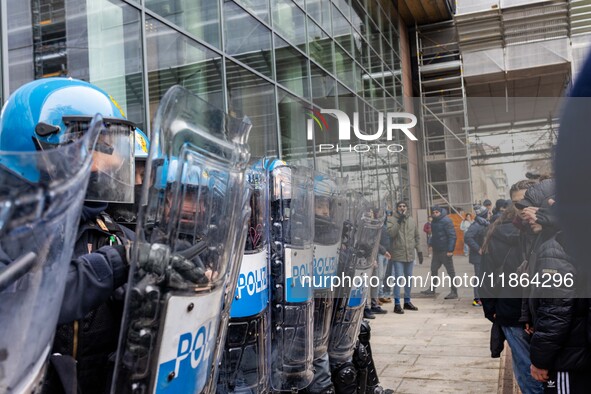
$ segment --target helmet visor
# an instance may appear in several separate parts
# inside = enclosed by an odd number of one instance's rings
[[[135,172],[134,149],[135,145],[134,128],[133,124],[125,120],[104,118],[105,127],[99,136],[93,154],[93,160],[90,179],[86,195],[86,201],[114,202],[123,203],[134,203]],[[71,128],[83,128],[85,119],[64,119]]]

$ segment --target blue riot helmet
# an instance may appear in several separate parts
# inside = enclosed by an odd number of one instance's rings
[[[27,151],[44,150],[69,143],[76,136],[87,131],[91,120],[97,113],[103,116],[104,128],[99,136],[93,155],[92,173],[86,196],[86,201],[133,202],[134,165],[133,158],[134,125],[126,119],[120,107],[114,99],[98,87],[83,81],[67,78],[47,78],[31,82],[23,86],[12,94],[2,111],[0,123],[0,149],[14,151]],[[27,163],[5,162],[4,164],[22,177],[36,182],[42,174],[33,166]],[[21,131],[25,130],[34,130],[33,135]]]
[[[134,157],[136,161],[141,161],[145,162],[147,159],[149,153],[150,143],[149,139],[143,131],[136,127],[135,132],[135,144]]]

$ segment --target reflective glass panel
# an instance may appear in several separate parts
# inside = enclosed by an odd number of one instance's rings
[[[150,113],[155,114],[160,99],[171,86],[178,84],[198,95],[212,105],[218,108],[224,108],[222,89],[222,78],[221,57],[216,53],[178,33],[153,18],[147,18],[146,23],[147,56],[148,62],[148,76],[150,92]]]
[[[145,6],[151,10],[194,35],[200,39],[219,48],[220,46],[220,25],[219,0],[201,0],[197,1],[191,0],[144,0]]]
[[[333,4],[332,16],[333,22],[333,36],[336,42],[340,43],[346,51],[351,52],[352,50],[352,33],[350,24]]]
[[[39,0],[35,1],[10,1],[6,3],[8,17],[8,59],[4,59],[9,67],[9,82],[11,92],[26,83],[36,79],[59,76],[67,76],[88,81],[102,88],[116,100],[128,119],[136,123],[140,128],[145,129],[145,113],[142,83],[142,66],[140,13],[136,9],[120,1],[96,0],[92,1],[80,0],[61,1],[57,0]]]
[[[234,2],[229,1],[224,3],[224,7],[225,51],[246,65],[267,76],[272,77],[272,56],[271,52],[272,42],[271,34],[270,30],[250,15]]]
[[[293,92],[304,97],[309,98],[308,59],[286,42],[275,35],[275,54],[276,62],[277,82],[281,84]]]
[[[343,50],[337,45],[335,45],[335,61],[337,78],[351,89],[355,91],[355,67],[353,59]]]
[[[309,50],[310,59],[311,58],[331,73],[333,72],[333,63],[332,52],[333,42],[316,24],[313,20],[309,19],[308,22]]]
[[[236,3],[239,4],[246,9],[250,11],[259,18],[269,24],[269,0],[235,0]],[[227,2],[231,0],[223,0]]]
[[[308,14],[326,31],[330,34],[332,32],[330,14],[331,5],[330,0],[307,0],[306,5]]]
[[[281,147],[284,160],[295,162],[312,167],[313,165],[313,141],[307,141],[306,125],[308,110],[310,106],[296,97],[281,89],[278,89],[278,102],[279,118],[281,134]]]
[[[276,156],[278,147],[275,91],[273,85],[249,71],[233,62],[228,60],[226,64],[226,75],[229,113],[240,118],[247,116],[251,121],[253,126],[248,141],[252,157]]]
[[[326,108],[333,108],[335,104],[335,98],[336,94],[335,87],[336,81],[322,69],[311,62],[311,71],[312,101],[319,106]]]
[[[306,42],[306,20],[304,12],[291,0],[272,0],[273,20],[273,24],[276,30],[290,42],[299,48],[304,52],[306,52],[305,44]]]

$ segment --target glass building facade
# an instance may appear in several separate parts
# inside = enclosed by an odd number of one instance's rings
[[[379,203],[408,198],[408,159],[405,151],[397,153],[367,148],[354,138],[348,143],[340,142],[340,149],[318,152],[319,144],[339,145],[336,120],[326,115],[328,130],[315,129],[312,141],[307,138],[307,124],[314,109],[340,109],[349,114],[359,112],[359,129],[372,135],[380,124],[380,113],[403,111],[401,67],[398,25],[398,17],[390,0],[150,0],[133,1],[113,0],[8,0],[2,4],[2,30],[3,98],[27,81],[50,76],[69,76],[89,81],[104,89],[119,102],[127,117],[147,133],[160,100],[168,88],[176,84],[182,85],[211,103],[238,117],[248,116],[254,124],[249,140],[253,157],[274,156],[312,166],[321,171],[348,177],[348,185],[364,193],[371,202]],[[395,134],[392,141],[379,140],[371,142],[406,146],[404,135]]]

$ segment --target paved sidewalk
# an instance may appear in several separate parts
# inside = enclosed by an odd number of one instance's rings
[[[459,289],[459,300],[443,300],[449,292],[449,288],[438,289],[436,298],[414,298],[413,302],[420,311],[405,311],[404,315],[393,314],[393,303],[383,304],[383,308],[389,310],[387,315],[376,315],[376,319],[371,320],[371,344],[382,387],[392,389],[399,393],[498,393],[501,360],[490,358],[489,342],[490,322],[484,318],[481,307],[472,307],[473,289]],[[454,260],[457,275],[472,274],[473,270],[466,257],[455,255]],[[414,275],[425,275],[430,268],[430,258],[425,258],[424,265],[415,265]],[[413,296],[418,293],[421,289],[413,289]]]

